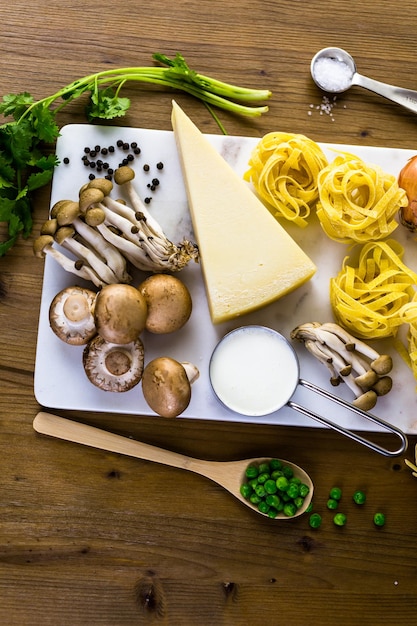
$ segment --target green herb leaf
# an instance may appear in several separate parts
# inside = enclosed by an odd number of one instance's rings
[[[30,175],[27,181],[27,186],[29,193],[44,186],[49,183],[52,179],[53,171],[51,170],[44,170]]]
[[[113,89],[109,88],[99,89],[92,93],[87,110],[88,119],[91,120],[95,118],[108,119],[124,116],[130,106],[130,101],[128,98],[124,98],[117,96]]]
[[[5,117],[12,116],[17,120],[23,115],[26,110],[33,102],[33,98],[30,93],[25,92],[18,94],[8,94],[3,96],[2,103],[0,103],[0,113],[4,115]]]

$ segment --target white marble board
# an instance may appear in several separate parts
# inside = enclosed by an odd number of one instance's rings
[[[232,328],[248,324],[262,324],[276,329],[289,339],[291,330],[298,324],[309,321],[325,322],[332,319],[328,294],[330,278],[339,272],[343,258],[350,253],[348,246],[328,240],[317,223],[302,229],[285,225],[293,237],[319,267],[316,275],[305,285],[266,308],[228,323],[213,326],[210,319],[199,265],[193,264],[180,274],[189,288],[193,299],[193,313],[187,325],[178,333],[162,336],[143,335],[147,362],[157,356],[167,355],[177,359],[195,362],[200,371],[200,378],[194,383],[191,403],[181,418],[321,427],[318,422],[303,416],[286,406],[271,415],[256,418],[238,415],[222,406],[213,394],[208,377],[208,364],[212,352],[219,339]],[[142,153],[133,163],[138,191],[144,197],[152,195],[150,207],[172,241],[179,242],[185,237],[193,237],[186,196],[173,133],[166,131],[81,124],[64,126],[57,143],[57,155],[61,162],[54,173],[50,206],[62,198],[77,199],[80,186],[88,180],[89,170],[81,161],[85,146],[114,145],[118,139],[129,142],[137,141]],[[143,415],[153,415],[143,398],[140,385],[127,393],[112,393],[99,390],[87,380],[81,364],[82,348],[68,346],[55,337],[48,324],[48,309],[53,296],[64,287],[79,282],[48,257],[45,264],[35,369],[35,394],[38,402],[45,407],[59,409],[86,410]],[[392,339],[374,343],[375,347],[392,355],[394,361],[393,390],[378,401],[374,414],[408,433],[417,432],[417,395],[414,377],[394,348]],[[336,150],[348,151],[397,175],[403,165],[415,152],[411,150],[328,144],[321,144],[329,159],[333,160]],[[376,431],[381,427],[361,418],[344,412],[299,386],[292,398],[350,429]],[[259,140],[255,138],[207,135],[208,139],[240,175],[246,170],[251,151]],[[299,357],[301,377],[332,391],[327,369],[316,361],[301,344],[292,343]],[[405,262],[417,272],[417,238],[400,225],[393,235],[406,247]],[[352,393],[344,385],[337,388],[337,393],[349,401],[353,399]],[[154,176],[161,180],[158,188],[151,195],[147,185]],[[253,227],[253,246],[262,245]],[[117,165],[121,158],[119,150],[117,158],[109,159],[112,165]],[[161,161],[165,164],[162,171],[156,169],[156,164]],[[150,165],[149,174],[142,171],[145,163]],[[137,275],[133,284],[138,284],[142,276]],[[70,164],[61,163],[66,156]]]

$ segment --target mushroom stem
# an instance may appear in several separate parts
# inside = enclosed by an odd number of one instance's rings
[[[117,279],[117,282],[126,283],[131,282],[131,277],[128,273],[126,267],[126,260],[117,248],[111,244],[102,236],[98,230],[88,225],[82,219],[78,218],[72,223],[77,233],[96,251],[97,255],[101,254],[104,258],[107,265],[113,272]]]
[[[198,379],[200,374],[198,368],[193,364],[190,362],[186,361],[181,363],[185,371],[190,384],[191,385]]]
[[[113,244],[134,267],[143,271],[155,271],[155,264],[151,262],[149,258],[142,248],[135,243],[114,232],[106,223],[98,225],[96,228],[109,243]]]
[[[135,176],[134,170],[128,166],[122,166],[116,170],[114,178],[116,183],[125,188],[130,202],[135,213],[142,213],[146,220],[150,228],[155,234],[159,234],[163,239],[165,236],[161,227],[157,221],[153,217],[147,209],[136,190],[132,182]]]
[[[49,254],[64,270],[77,276],[82,279],[91,281],[97,287],[103,287],[105,284],[100,277],[96,275],[92,268],[79,261],[75,261],[69,258],[53,247],[54,240],[52,236],[46,235],[42,235],[35,240],[33,248],[36,256],[41,258]]]
[[[109,284],[118,282],[118,278],[110,268],[99,257],[95,252],[85,245],[74,238],[75,230],[73,227],[60,227],[55,234],[55,240],[57,243],[73,253],[78,258],[86,262],[95,272],[102,279],[103,283]]]

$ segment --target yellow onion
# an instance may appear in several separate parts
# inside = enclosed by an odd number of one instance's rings
[[[400,172],[398,179],[398,184],[406,193],[408,201],[408,206],[400,208],[399,215],[401,223],[411,231],[417,231],[417,154],[409,159]]]

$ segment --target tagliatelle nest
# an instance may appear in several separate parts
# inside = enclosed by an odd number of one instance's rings
[[[339,323],[359,338],[371,339],[395,336],[400,325],[406,323],[417,323],[417,305],[415,287],[417,283],[417,275],[401,261],[404,250],[396,240],[389,240],[385,242],[375,242],[363,245],[356,268],[350,265],[346,256],[341,270],[336,278],[330,280],[330,299],[333,312]]]
[[[407,196],[404,190],[399,187],[396,177],[383,171],[379,166],[367,164],[357,157],[347,153],[337,156],[332,163],[320,171],[318,178],[319,200],[317,204],[317,215],[324,231],[332,239],[343,243],[377,241],[387,237],[399,226],[395,218],[400,209],[408,204]]]
[[[305,227],[312,208],[314,208],[318,198],[317,178],[320,170],[326,166],[328,162],[325,155],[317,143],[301,134],[292,134],[281,132],[272,132],[264,136],[253,151],[249,163],[250,168],[244,175],[245,181],[252,182],[256,191],[274,216],[278,218],[282,217],[301,227]]]

